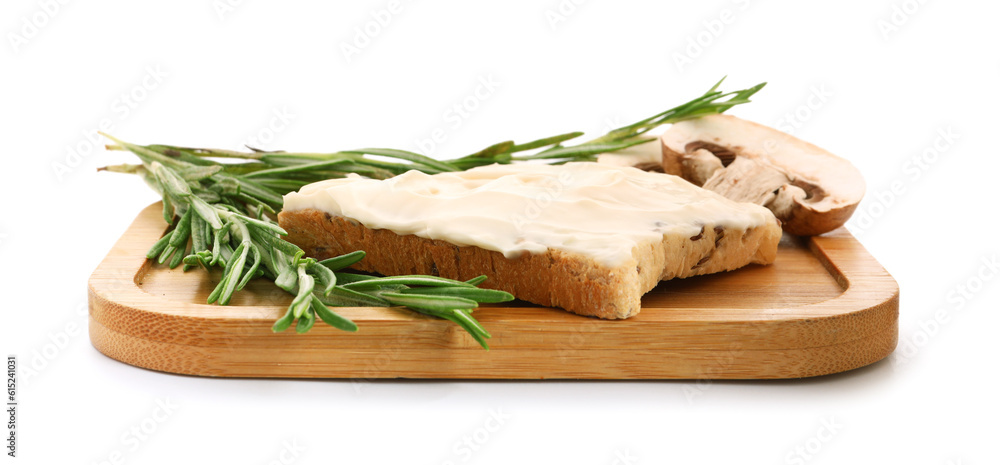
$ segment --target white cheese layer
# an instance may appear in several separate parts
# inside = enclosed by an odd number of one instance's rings
[[[524,163],[486,166],[460,172],[431,175],[413,171],[385,180],[373,180],[357,176],[314,183],[284,197],[284,211],[313,209],[356,221],[370,229],[387,229],[400,234],[440,240],[461,246],[474,246],[503,253],[509,259],[524,253],[543,253],[550,249],[577,253],[594,259],[605,266],[614,267],[633,262],[633,249],[640,245],[662,241],[665,234],[697,235],[704,224],[745,229],[776,221],[767,208],[747,203],[738,203],[693,185],[676,176],[590,162],[578,162],[558,166]]]

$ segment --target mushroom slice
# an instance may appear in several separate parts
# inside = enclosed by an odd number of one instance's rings
[[[664,169],[666,173],[678,175],[697,185],[721,194],[733,200],[757,203],[770,209],[782,221],[784,231],[798,235],[818,235],[840,227],[849,219],[865,192],[865,183],[860,173],[851,163],[820,148],[778,130],[728,115],[711,115],[674,124],[661,138]]]

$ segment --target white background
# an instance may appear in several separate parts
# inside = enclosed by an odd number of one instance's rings
[[[1000,79],[996,2],[888,0],[814,3],[786,1],[630,2],[513,1],[492,3],[431,1],[401,2],[384,27],[367,24],[386,15],[387,0],[333,7],[323,2],[202,2],[81,2],[9,1],[0,6],[0,132],[2,136],[0,246],[3,320],[0,351],[19,355],[23,367],[40,367],[21,377],[19,457],[3,463],[210,463],[493,463],[842,463],[997,464],[996,327],[997,284],[983,262],[997,258],[997,84]],[[263,148],[326,151],[364,146],[415,147],[439,127],[448,139],[433,150],[435,156],[456,156],[509,137],[521,140],[572,130],[600,131],[660,111],[699,94],[728,73],[727,90],[769,81],[754,102],[732,113],[789,130],[854,162],[867,177],[869,194],[851,225],[861,241],[901,284],[900,348],[886,361],[845,374],[795,382],[504,382],[392,381],[357,386],[348,381],[244,380],[184,377],[143,370],[108,359],[90,346],[86,332],[86,279],[136,214],[157,198],[135,177],[95,172],[96,167],[133,159],[94,148],[91,138],[103,119],[116,136],[135,142],[237,148],[252,138]],[[448,108],[473,96],[482,80],[495,82],[464,119],[447,115]],[[154,417],[162,419],[142,441],[128,431]],[[492,410],[505,416],[498,430],[483,435]],[[283,129],[266,134],[276,112],[289,115]],[[474,450],[461,444],[464,436],[485,441]]]

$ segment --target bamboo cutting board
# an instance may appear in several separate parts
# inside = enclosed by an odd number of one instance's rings
[[[480,307],[474,314],[492,334],[489,351],[482,350],[467,334],[451,322],[423,317],[401,308],[342,308],[337,311],[359,324],[360,332],[346,333],[318,323],[308,334],[271,333],[272,322],[283,314],[292,297],[263,279],[251,283],[225,307],[204,303],[220,277],[218,272],[170,270],[145,259],[145,251],[166,231],[159,203],[145,208],[91,276],[89,283],[90,337],[93,345],[106,356],[140,367],[182,374],[229,377],[349,378],[652,379],[743,379],[808,377],[845,371],[880,361],[895,349],[898,330],[898,286],[894,280],[845,229],[812,238],[783,237],[775,265],[753,265],[732,272],[664,282],[644,297],[642,313],[628,320],[600,320],[524,303]]]

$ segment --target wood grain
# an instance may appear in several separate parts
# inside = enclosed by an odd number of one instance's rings
[[[643,298],[641,314],[626,320],[600,320],[522,303],[487,306],[476,311],[476,316],[493,335],[490,351],[484,351],[460,329],[448,322],[427,318],[399,308],[342,308],[338,311],[359,324],[361,331],[349,334],[318,324],[309,334],[271,333],[270,324],[284,313],[291,297],[264,280],[250,283],[227,307],[203,304],[220,277],[217,272],[170,270],[145,260],[145,251],[165,230],[158,203],[144,209],[92,275],[89,283],[90,333],[93,346],[110,357],[139,367],[184,374],[231,377],[548,379],[555,378],[606,379],[744,379],[809,377],[854,369],[885,358],[895,348],[898,331],[898,286],[892,277],[843,229],[812,238],[784,237],[774,266],[751,266],[732,272],[664,282]]]

